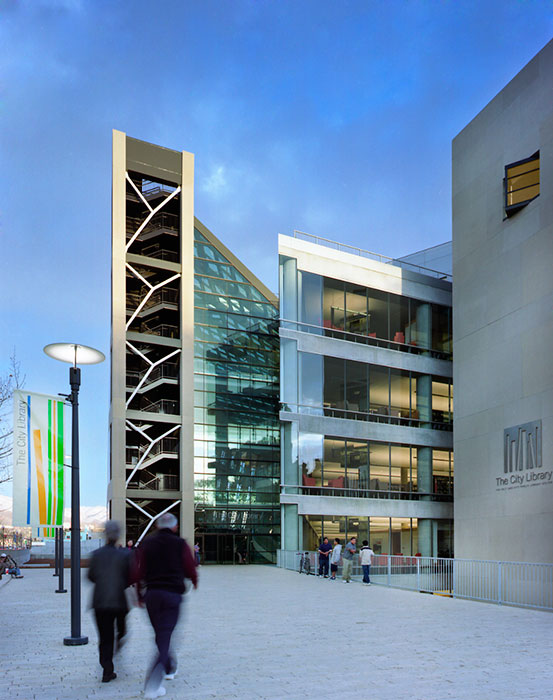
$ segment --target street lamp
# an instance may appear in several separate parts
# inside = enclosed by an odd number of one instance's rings
[[[71,389],[71,393],[68,399],[72,405],[72,440],[71,513],[71,635],[64,638],[64,644],[71,646],[84,645],[88,643],[88,637],[81,635],[81,615],[80,528],[79,457],[78,395],[81,381],[79,364],[96,364],[106,360],[103,353],[88,346],[66,343],[55,343],[44,346],[44,352],[54,359],[72,364],[69,371],[69,378]],[[61,563],[63,567],[63,558]]]

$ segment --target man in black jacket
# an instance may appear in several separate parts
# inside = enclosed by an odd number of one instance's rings
[[[146,698],[156,698],[165,695],[165,689],[162,685],[163,678],[172,679],[176,673],[176,661],[169,651],[172,632],[177,624],[182,596],[185,591],[185,579],[190,579],[194,587],[198,587],[196,567],[192,553],[186,542],[177,535],[178,521],[174,515],[167,513],[162,515],[156,520],[157,532],[143,541],[136,551],[136,571],[133,579],[140,581],[146,586],[145,602],[150,620],[154,629],[158,654],[147,676],[144,689]]]
[[[99,658],[103,671],[102,682],[108,682],[116,678],[113,663],[114,641],[114,626],[117,622],[118,633],[117,638],[119,648],[125,635],[125,618],[128,611],[125,589],[129,584],[130,574],[130,558],[127,550],[115,547],[120,534],[120,525],[115,521],[108,521],[105,527],[106,545],[93,552],[88,575],[89,580],[95,584],[92,602],[99,636]]]

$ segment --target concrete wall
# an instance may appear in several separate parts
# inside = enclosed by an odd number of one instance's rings
[[[553,42],[548,44],[485,108],[453,141],[453,229],[455,434],[455,555],[459,557],[544,562],[553,562],[553,202]],[[542,420],[543,440],[542,466],[516,473],[524,478],[521,484],[511,483],[512,473],[504,474],[504,429],[537,420]],[[509,219],[504,218],[503,188],[504,166],[533,155],[540,150],[541,185],[539,197]],[[527,481],[529,472],[545,475],[537,480]]]
[[[27,550],[30,554],[32,561],[53,560],[55,556],[55,545],[54,540],[46,540],[43,546],[34,546],[29,550]],[[104,540],[100,538],[97,539],[85,540],[80,541],[81,559],[88,560],[93,552],[104,545]],[[67,538],[64,542],[64,560],[71,560],[71,542]]]

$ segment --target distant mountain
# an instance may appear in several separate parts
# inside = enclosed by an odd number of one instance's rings
[[[81,525],[91,527],[102,527],[107,518],[107,510],[106,506],[81,506],[80,510],[81,520]],[[0,525],[12,525],[12,497],[0,494]],[[71,512],[70,508],[64,508],[64,524],[67,528],[70,524]]]
[[[107,519],[107,506],[80,506],[81,524],[89,526],[103,527]],[[66,508],[64,514],[64,519],[69,525],[71,514],[70,508]]]

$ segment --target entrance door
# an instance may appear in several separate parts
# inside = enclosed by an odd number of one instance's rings
[[[218,551],[218,536],[216,535],[207,534],[197,537],[200,547],[200,558],[202,564],[214,564],[218,563],[217,559]]]
[[[234,535],[225,534],[217,535],[218,541],[218,564],[234,564]]]
[[[204,534],[196,535],[195,540],[200,546],[201,564],[244,564],[249,562],[249,539],[247,535],[242,535],[224,534]]]

